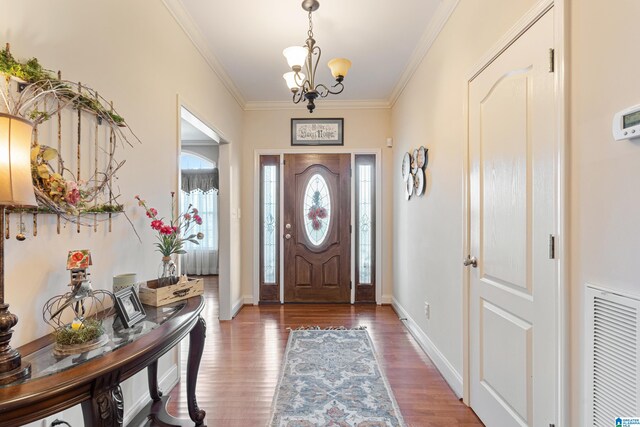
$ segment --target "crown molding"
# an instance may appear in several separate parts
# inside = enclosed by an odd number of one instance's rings
[[[319,110],[340,109],[344,110],[353,109],[388,109],[392,107],[387,100],[322,100],[317,102],[315,110]],[[301,109],[306,110],[304,101],[297,105],[290,101],[260,101],[258,102],[247,102],[244,107],[245,111],[283,110],[294,110]]]
[[[393,90],[389,99],[388,104],[393,107],[430,49],[457,6],[460,0],[442,0],[435,13],[422,36],[400,78]]]
[[[184,32],[214,72],[220,79],[223,84],[239,105],[243,109],[246,102],[240,91],[210,48],[203,34],[190,15],[184,8],[180,0],[161,0],[174,19]]]

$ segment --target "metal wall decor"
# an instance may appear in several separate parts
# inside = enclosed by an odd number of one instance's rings
[[[423,195],[426,187],[426,180],[425,171],[428,161],[428,149],[423,146],[413,150],[413,155],[407,151],[403,157],[401,169],[405,190],[405,197],[407,201],[413,196],[419,196]]]

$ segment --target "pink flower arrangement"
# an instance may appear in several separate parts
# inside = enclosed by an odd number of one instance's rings
[[[147,207],[146,202],[137,195],[135,197],[139,206],[144,208],[147,216],[151,221],[150,225],[152,229],[158,232],[158,242],[155,244],[158,250],[163,256],[167,257],[173,254],[185,254],[186,252],[183,247],[185,241],[197,244],[199,244],[198,239],[201,233],[187,235],[194,222],[197,226],[202,224],[202,219],[198,214],[198,210],[190,205],[186,213],[179,215],[175,219],[172,214],[170,222],[165,223],[163,218],[158,218],[158,211],[154,208]],[[172,199],[171,210],[173,213],[174,203],[174,194],[172,191],[171,195]]]
[[[66,181],[66,191],[65,198],[68,203],[74,206],[80,201],[81,195],[77,183],[72,181]]]
[[[311,219],[312,225],[313,230],[318,230],[322,227],[322,222],[321,220],[327,218],[327,212],[325,208],[316,205],[312,205],[309,209],[307,216],[310,221]]]

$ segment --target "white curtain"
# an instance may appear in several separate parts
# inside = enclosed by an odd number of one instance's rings
[[[192,233],[203,232],[205,237],[199,241],[199,245],[187,242],[184,248],[188,253],[181,256],[181,262],[182,274],[203,275],[218,274],[218,191],[214,189],[206,192],[198,189],[188,193],[181,190],[181,208],[180,212],[185,212],[190,204],[198,210],[203,222],[201,226],[195,225],[192,229]]]

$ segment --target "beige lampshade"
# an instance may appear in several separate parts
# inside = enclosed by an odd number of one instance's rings
[[[347,74],[351,66],[351,61],[345,58],[334,58],[328,62],[328,65],[334,78],[338,78],[340,76],[344,78]]]
[[[30,121],[16,116],[0,113],[0,205],[11,206],[37,206],[32,179],[30,155],[33,125]]]
[[[296,74],[294,71],[283,74],[283,78],[284,78],[290,90],[294,91],[298,90],[300,86],[296,83]],[[302,73],[297,73],[298,75],[298,82],[303,83],[306,77],[303,73]]]
[[[289,67],[293,70],[299,71],[304,65],[306,61],[308,55],[308,48],[301,46],[293,46],[287,48],[283,50],[283,54],[287,60]]]

